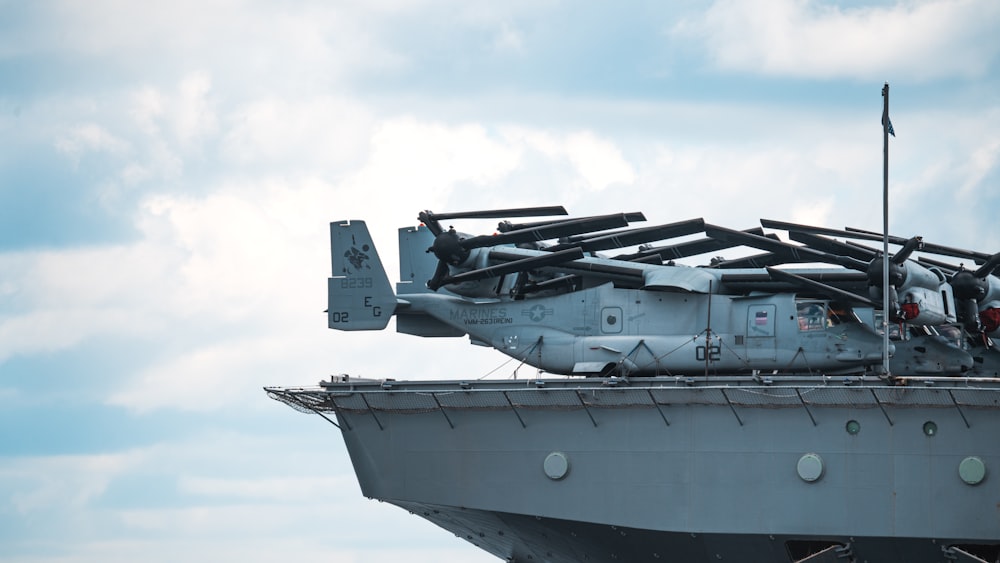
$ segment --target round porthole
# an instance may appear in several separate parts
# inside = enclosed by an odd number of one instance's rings
[[[938,430],[936,423],[932,421],[926,421],[923,426],[923,431],[926,436],[931,437],[936,435]]]
[[[856,435],[860,432],[861,426],[859,422],[853,419],[846,422],[845,429],[849,435]]]
[[[550,479],[557,480],[561,479],[567,474],[569,466],[567,457],[562,452],[552,452],[545,459],[543,465],[544,472]]]

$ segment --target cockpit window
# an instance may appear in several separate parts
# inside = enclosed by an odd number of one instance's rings
[[[797,314],[800,331],[824,330],[828,325],[829,320],[827,314],[825,303],[819,302],[801,302],[797,304]]]
[[[828,317],[831,325],[834,326],[842,324],[860,324],[862,322],[857,313],[851,307],[842,305],[835,302],[830,302],[828,309]]]

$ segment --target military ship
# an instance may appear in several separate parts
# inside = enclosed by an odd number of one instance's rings
[[[394,316],[397,331],[428,337],[467,337],[538,369],[534,378],[491,380],[460,374],[446,381],[404,381],[334,376],[314,387],[268,387],[268,395],[299,410],[324,417],[340,429],[364,495],[399,506],[510,562],[888,562],[1000,562],[1000,384],[993,318],[1000,294],[992,256],[975,253],[976,271],[912,259],[913,252],[956,250],[898,239],[896,255],[836,254],[834,240],[812,233],[805,246],[787,244],[758,230],[732,231],[696,220],[639,229],[619,229],[642,214],[499,225],[500,234],[475,237],[440,227],[442,219],[539,214],[533,209],[453,214],[420,213],[421,226],[399,229],[401,282],[392,290],[364,221],[331,223],[333,274],[329,281],[328,325],[340,330],[379,330]],[[699,266],[678,266],[670,260],[736,244],[764,249],[768,254]],[[657,248],[647,243],[700,231],[710,237]],[[877,268],[893,268],[892,288],[878,287]],[[773,267],[795,262],[834,262],[837,268]],[[980,291],[964,291],[969,277]],[[806,230],[781,223],[791,233]]]

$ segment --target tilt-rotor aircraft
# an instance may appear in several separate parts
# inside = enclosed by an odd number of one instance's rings
[[[365,222],[357,220],[331,222],[333,276],[328,281],[328,326],[340,330],[381,330],[395,315],[397,331],[425,337],[469,337],[473,344],[488,346],[548,373],[587,376],[609,375],[870,374],[878,371],[883,355],[883,338],[855,314],[854,307],[873,309],[878,303],[860,294],[865,285],[855,274],[867,264],[855,259],[840,260],[842,268],[778,269],[773,267],[733,268],[679,266],[663,260],[745,244],[735,233],[757,240],[774,240],[757,230],[735,231],[708,225],[701,219],[641,228],[628,228],[630,222],[646,220],[639,212],[523,223],[500,222],[497,234],[474,236],[443,228],[441,221],[471,218],[501,218],[566,215],[562,206],[453,213],[420,212],[420,226],[399,228],[400,281],[394,293]],[[701,232],[714,233],[709,239],[656,248],[649,243]],[[600,252],[637,246],[639,250],[609,257]],[[778,253],[760,259],[774,265],[784,262]]]

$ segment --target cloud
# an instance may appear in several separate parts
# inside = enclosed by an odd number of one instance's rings
[[[97,0],[84,7],[71,2],[48,2],[9,12],[12,24],[0,37],[0,57],[13,58],[43,55],[61,63],[89,64],[101,60],[107,65],[101,78],[142,75],[151,80],[190,72],[193,60],[202,69],[222,72],[228,85],[236,78],[252,91],[263,91],[322,76],[327,80],[352,72],[391,67],[400,61],[400,55],[385,49],[378,39],[379,22],[395,9],[382,6],[359,6],[348,3],[298,2],[293,8],[261,9],[226,1],[204,2],[181,0],[174,2],[153,2],[140,6],[116,0]],[[296,74],[301,67],[313,69],[314,76]],[[281,76],[281,82],[262,78],[276,74]],[[69,76],[68,80],[88,80],[84,77]],[[287,65],[286,60],[295,60],[297,65]]]
[[[849,78],[876,80],[895,77],[918,81],[948,78],[980,78],[994,64],[1000,45],[991,39],[1000,20],[1000,4],[987,0],[943,0],[915,3],[897,3],[886,7],[868,6],[849,8],[815,0],[759,0],[750,2],[719,0],[701,16],[684,20],[671,29],[674,35],[700,42],[718,68],[769,75],[814,78]]]
[[[141,463],[143,454],[136,452],[74,456],[29,457],[17,459],[0,465],[0,474],[11,506],[18,515],[28,520],[32,520],[43,514],[59,509],[67,509],[75,513],[104,493],[112,480]]]
[[[221,155],[232,167],[258,169],[264,164],[273,171],[286,170],[286,175],[316,175],[324,173],[335,176],[363,161],[369,146],[364,140],[371,137],[375,121],[371,108],[356,98],[321,95],[293,101],[270,97],[251,100],[237,106],[225,117],[228,127],[222,140]]]
[[[113,135],[96,123],[85,123],[72,128],[63,135],[55,140],[55,146],[58,151],[66,155],[77,164],[81,155],[86,152],[106,152],[112,155],[119,155],[126,152],[130,148],[129,143]]]
[[[7,525],[0,532],[4,556],[23,561],[207,561],[218,560],[273,561],[278,552],[302,561],[391,561],[398,560],[431,561],[435,556],[455,561],[472,550],[458,539],[392,506],[363,498],[344,449],[314,446],[339,442],[332,427],[316,417],[301,416],[281,406],[270,413],[277,419],[299,422],[298,432],[270,432],[239,433],[206,428],[189,437],[111,454],[32,456],[6,460],[0,467],[0,517]],[[384,537],[386,528],[395,530],[391,538]],[[349,519],[337,507],[349,507]],[[403,550],[417,551],[411,559]],[[57,531],[61,541],[50,541]]]
[[[505,22],[501,26],[494,38],[493,46],[496,51],[501,52],[510,52],[520,54],[524,53],[525,49],[525,40],[523,34],[515,27]]]

